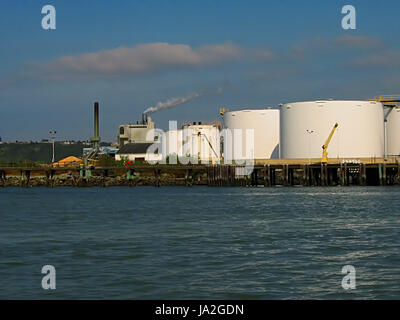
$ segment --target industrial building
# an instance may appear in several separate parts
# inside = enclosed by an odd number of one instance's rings
[[[155,125],[150,116],[142,115],[142,119],[141,123],[120,125],[119,128],[118,139],[118,143],[120,148],[124,146],[125,144],[130,143],[149,143],[155,141]]]
[[[280,132],[279,111],[278,109],[267,108],[269,109],[249,109],[234,111],[221,110],[224,122],[224,128],[229,130],[224,137],[224,160],[261,159],[277,159],[279,156],[279,136]]]
[[[143,158],[143,153],[135,151],[138,156],[132,155],[134,144],[142,144],[136,148],[142,149],[143,144],[160,143],[160,154],[165,158],[173,155],[195,159],[200,163],[218,162],[223,159],[225,163],[235,160],[256,160],[301,159],[305,160],[318,159],[323,163],[327,163],[328,159],[340,161],[344,159],[381,159],[387,156],[400,156],[400,111],[399,106],[400,96],[381,96],[371,100],[322,100],[285,103],[276,108],[231,110],[221,109],[224,127],[219,123],[208,123],[195,122],[182,125],[181,129],[168,131],[163,136],[159,135],[151,118],[144,113],[141,124],[120,125],[118,139],[120,149],[119,156],[131,154],[130,158]],[[130,147],[122,149],[128,143]]]
[[[161,144],[157,143],[128,143],[122,146],[115,156],[115,160],[125,160],[134,162],[135,161],[145,161],[149,162],[153,161],[157,162],[162,160],[162,153],[160,152],[161,148]]]

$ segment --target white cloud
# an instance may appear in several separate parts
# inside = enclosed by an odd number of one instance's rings
[[[345,34],[334,39],[334,42],[339,45],[349,48],[360,49],[373,49],[382,48],[383,44],[381,40],[375,38],[364,36]]]
[[[374,52],[385,47],[385,44],[381,40],[371,37],[359,35],[352,35],[347,34],[333,38],[314,37],[303,41],[303,42],[292,47],[292,55],[299,59],[303,59],[313,54],[331,54],[346,53],[352,50],[357,51],[363,51]]]
[[[253,60],[266,60],[270,59],[274,56],[267,50],[244,49],[230,43],[210,45],[194,48],[188,45],[182,44],[156,43],[151,43],[147,44],[142,44],[135,47],[120,47],[109,50],[104,50],[97,52],[61,57],[49,62],[32,62],[27,65],[23,74],[27,76],[41,75],[48,78],[64,78],[69,76],[86,77],[100,76],[107,77],[112,77],[124,75],[128,75],[133,76],[143,74],[156,73],[177,68],[195,68],[242,60],[246,61]]]
[[[370,67],[393,68],[400,68],[400,51],[389,50],[387,51],[380,52],[373,54],[369,55],[365,57],[354,60],[349,64],[357,67]]]

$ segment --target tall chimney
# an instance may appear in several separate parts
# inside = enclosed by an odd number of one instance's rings
[[[98,102],[95,102],[94,105],[94,137],[99,137],[99,106]]]
[[[96,149],[100,148],[99,147],[100,138],[99,135],[99,104],[100,103],[96,102],[94,104],[94,137],[93,137],[90,139],[93,144],[93,148]]]

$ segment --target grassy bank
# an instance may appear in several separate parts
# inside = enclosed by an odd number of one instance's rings
[[[51,143],[4,143],[0,145],[0,163],[21,163],[19,164],[28,163],[47,163],[51,162],[52,154],[52,147]],[[81,156],[83,148],[88,146],[80,143],[68,144],[55,143],[55,160],[57,161],[69,156]]]

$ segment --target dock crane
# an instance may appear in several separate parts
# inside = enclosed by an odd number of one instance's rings
[[[321,163],[322,163],[326,164],[328,161],[327,155],[328,155],[327,149],[334,133],[338,126],[338,122],[337,124],[336,122],[328,137],[326,141],[322,147],[323,151],[322,152],[322,156]]]

